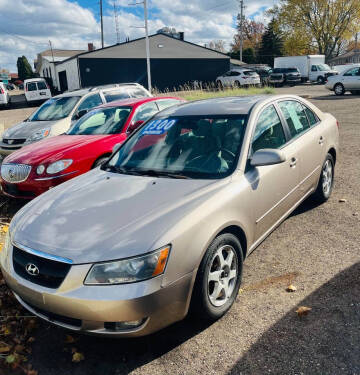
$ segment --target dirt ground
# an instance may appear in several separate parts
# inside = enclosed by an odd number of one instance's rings
[[[151,336],[139,339],[114,340],[72,335],[77,341],[66,345],[65,340],[67,332],[40,321],[28,360],[40,375],[59,375],[172,374],[176,375],[217,374],[310,374],[337,374],[360,375],[360,188],[360,97],[350,96],[336,97],[321,86],[298,86],[300,87],[278,89],[278,93],[312,94],[311,101],[325,112],[331,112],[340,122],[341,149],[336,168],[336,182],[332,197],[327,204],[316,206],[307,200],[275,231],[271,234],[245,262],[242,286],[236,303],[227,315],[210,326],[198,321],[187,319]],[[0,112],[0,124],[4,115],[9,125],[26,115],[28,108]],[[6,200],[7,204],[0,203],[0,217],[10,216],[23,204]],[[72,363],[71,347],[84,354],[84,360],[79,363]],[[312,309],[307,316],[300,318],[295,312],[299,306],[306,306]],[[297,287],[296,293],[288,293],[285,289],[291,283]]]

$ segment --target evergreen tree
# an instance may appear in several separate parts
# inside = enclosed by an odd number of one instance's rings
[[[243,50],[243,62],[247,63],[248,64],[255,64],[256,62],[255,53],[253,48],[247,48]]]
[[[34,77],[34,73],[33,72],[30,64],[25,56],[24,56],[17,58],[17,66],[19,79],[23,81],[26,79],[29,79]]]
[[[274,18],[269,24],[265,31],[265,32],[262,38],[261,46],[258,52],[258,62],[272,66],[274,65],[274,58],[279,56],[283,56],[283,40],[275,21],[274,22]]]

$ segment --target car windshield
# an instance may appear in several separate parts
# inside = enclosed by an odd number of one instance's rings
[[[273,73],[283,73],[284,70],[281,68],[274,68],[273,71]]]
[[[29,121],[50,121],[62,119],[67,117],[71,112],[80,98],[79,96],[71,96],[67,97],[63,97],[55,98],[50,99],[43,104],[36,112],[29,117]]]
[[[242,73],[246,76],[255,76],[258,74],[254,71],[250,71],[251,70],[247,71],[243,71]]]
[[[239,156],[247,119],[247,115],[223,115],[219,116],[191,116],[160,118],[156,118],[150,121],[125,142],[119,150],[103,168],[108,171],[127,174],[146,175],[156,177],[216,179],[228,176],[235,170]]]
[[[110,134],[114,134],[121,133],[126,122],[132,110],[132,107],[113,107],[109,108],[102,108],[93,110],[84,116],[73,125],[67,134],[72,135],[89,135]]]
[[[331,70],[329,66],[326,64],[322,64],[318,65],[318,70],[321,71],[327,71]]]
[[[289,68],[285,70],[287,71],[285,72],[290,73],[298,73],[299,72],[297,68]]]

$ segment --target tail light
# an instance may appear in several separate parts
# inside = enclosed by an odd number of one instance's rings
[[[2,87],[0,87],[0,94],[4,94],[4,91]]]
[[[340,123],[339,125],[339,121],[336,121],[336,124],[339,129]]]

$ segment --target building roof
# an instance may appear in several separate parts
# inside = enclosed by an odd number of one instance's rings
[[[233,65],[237,65],[240,66],[245,65],[247,64],[239,60],[235,59],[230,59],[230,63]]]
[[[57,49],[53,49],[51,52],[51,49],[38,53],[43,57],[51,57],[51,59],[53,54],[55,59],[55,57],[71,57],[77,55],[81,53],[86,52],[86,50],[71,50]]]
[[[331,62],[337,62],[335,61],[340,60],[348,58],[356,55],[360,55],[360,51],[359,49],[355,49],[353,50],[348,52],[344,54],[338,56],[331,59]]]
[[[150,48],[150,57],[153,59],[187,59],[191,58],[202,59],[206,59],[210,58],[215,59],[231,59],[228,55],[224,53],[183,40],[180,40],[169,35],[160,33],[161,34],[154,34],[149,36]],[[139,59],[145,59],[145,37],[143,37],[129,41],[109,46],[92,51],[87,51],[78,55],[68,58],[63,62],[76,58],[110,58]]]

